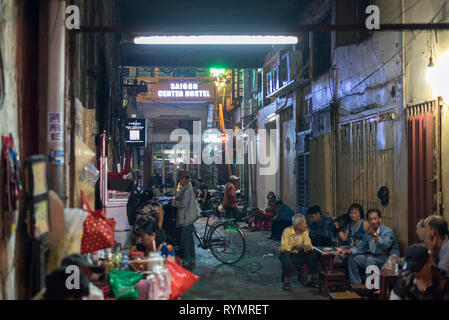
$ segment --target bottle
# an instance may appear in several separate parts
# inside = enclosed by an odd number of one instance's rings
[[[129,261],[128,254],[129,253],[125,252],[123,253],[123,257],[121,261],[121,270],[129,270],[130,266]]]
[[[168,257],[166,258],[172,262],[175,262],[175,251],[172,245],[168,245],[167,247],[168,253]]]
[[[120,252],[121,251],[118,251],[114,254],[113,259],[114,269],[119,270],[120,270],[121,264],[122,256]]]
[[[109,271],[113,269],[113,265],[112,254],[111,252],[106,252],[106,256],[107,258],[105,264],[105,275],[106,281],[109,281]]]

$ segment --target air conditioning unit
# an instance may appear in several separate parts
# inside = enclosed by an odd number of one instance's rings
[[[296,150],[297,154],[302,154],[310,152],[310,145],[311,133],[310,131],[307,131],[303,132],[297,133],[297,137]]]

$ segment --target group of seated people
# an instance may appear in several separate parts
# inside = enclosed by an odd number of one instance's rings
[[[322,213],[319,206],[314,206],[308,209],[307,216],[300,214],[295,215],[292,220],[292,226],[286,228],[282,234],[279,258],[281,262],[283,278],[282,288],[287,291],[291,290],[288,277],[298,272],[298,267],[304,264],[308,265],[309,272],[306,285],[317,288],[318,284],[313,280],[318,278],[321,256],[315,247],[336,247],[340,257],[347,257],[347,270],[350,284],[361,284],[368,266],[375,266],[382,268],[390,258],[397,258],[401,256],[394,231],[382,224],[382,215],[380,210],[372,209],[368,211],[365,218],[363,208],[358,204],[352,204],[346,215],[336,218]],[[418,237],[423,243],[411,247],[406,250],[402,260],[403,268],[397,284],[390,297],[397,299],[425,299],[430,297],[436,299],[449,298],[449,257],[448,224],[442,216],[431,216],[419,222],[417,228]],[[437,279],[438,285],[430,280]],[[428,282],[420,286],[420,281]]]
[[[291,208],[281,200],[276,200],[276,195],[272,192],[267,193],[267,203],[264,210],[256,209],[249,215],[242,220],[248,221],[248,229],[254,231],[258,230],[271,231],[271,236],[267,239],[280,240],[284,229],[292,225],[292,219],[295,214]]]

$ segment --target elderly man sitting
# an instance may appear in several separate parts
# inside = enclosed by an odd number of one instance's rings
[[[424,237],[426,246],[431,252],[433,256],[434,261],[439,267],[449,273],[449,240],[447,236],[448,232],[448,226],[447,222],[443,217],[434,215],[427,218],[424,223],[425,227],[425,235]]]
[[[368,210],[367,217],[369,226],[362,240],[358,246],[347,250],[340,250],[341,255],[347,254],[350,255],[348,262],[349,270],[349,279],[351,284],[361,284],[360,272],[365,272],[368,266],[374,265],[381,267],[386,263],[390,255],[396,254],[400,258],[400,253],[394,232],[389,228],[381,224],[381,214],[378,209]]]
[[[283,284],[282,288],[287,291],[291,290],[288,277],[298,273],[299,266],[305,263],[308,265],[309,271],[307,282],[308,286],[317,287],[317,284],[312,282],[312,275],[318,274],[319,268],[317,252],[313,248],[309,233],[305,216],[299,214],[294,216],[292,220],[293,226],[287,227],[283,232],[281,240],[280,255],[280,259],[282,267],[283,280]]]

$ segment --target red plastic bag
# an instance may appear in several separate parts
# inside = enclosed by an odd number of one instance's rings
[[[198,281],[200,277],[190,272],[182,267],[171,261],[167,259],[166,261],[166,265],[169,271],[171,278],[171,289],[170,300],[174,300],[176,299],[189,289]]]
[[[111,222],[106,217],[103,209],[93,211],[90,206],[83,191],[81,191],[81,206],[86,205],[88,213],[88,215],[84,222],[83,229],[83,234],[81,244],[81,253],[84,254],[104,249],[114,247],[114,235],[112,227],[114,227]]]

